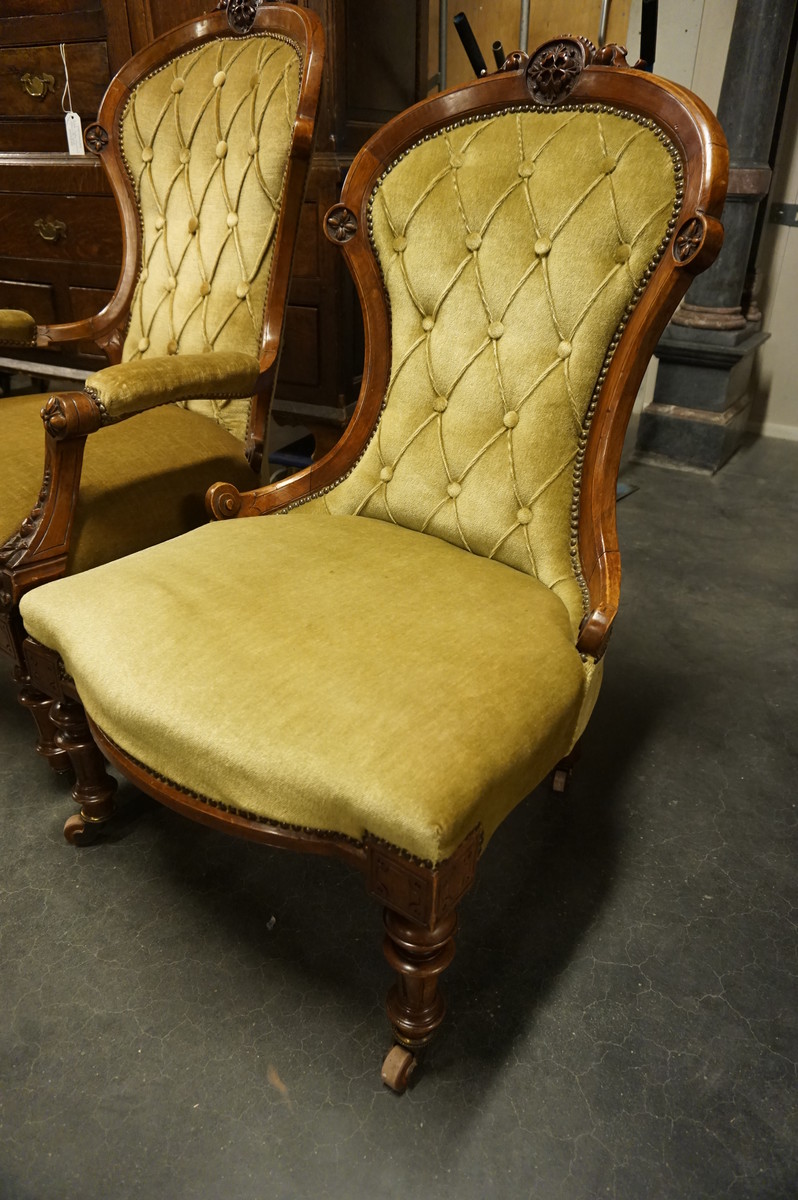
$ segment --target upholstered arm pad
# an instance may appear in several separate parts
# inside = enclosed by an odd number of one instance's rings
[[[35,344],[37,327],[35,320],[30,314],[21,310],[11,309],[0,309],[0,345],[30,346]]]
[[[85,386],[86,392],[102,404],[110,421],[115,421],[132,414],[173,402],[195,399],[250,398],[255,391],[259,373],[259,362],[256,357],[238,352],[213,352],[147,358],[111,366],[88,376]]]

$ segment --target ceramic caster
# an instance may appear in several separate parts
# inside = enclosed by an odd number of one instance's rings
[[[557,768],[554,772],[552,780],[552,791],[559,794],[565,793],[570,777],[571,771]]]
[[[417,1059],[411,1050],[404,1046],[395,1044],[388,1053],[382,1065],[381,1076],[383,1082],[392,1090],[398,1094],[402,1094],[406,1088],[410,1077],[417,1065]]]

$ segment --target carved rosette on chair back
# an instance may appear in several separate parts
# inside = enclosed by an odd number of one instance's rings
[[[573,750],[596,699],[621,583],[613,501],[624,431],[651,349],[695,273],[710,264],[720,246],[727,157],[723,135],[707,108],[683,89],[626,68],[622,50],[568,37],[508,60],[501,72],[419,104],[389,123],[358,155],[325,230],[346,256],[363,304],[367,343],[363,386],[353,422],[327,457],[286,481],[246,493],[221,483],[208,494],[216,518],[282,515],[278,521],[236,521],[203,529],[140,557],[135,568],[120,562],[105,576],[52,584],[25,603],[31,670],[63,707],[59,716],[75,741],[81,816],[71,819],[68,835],[79,838],[111,816],[113,784],[103,787],[75,706],[81,694],[94,738],[107,757],[149,794],[196,820],[273,845],[339,856],[364,872],[369,893],[385,905],[386,955],[396,973],[387,1008],[397,1045],[385,1060],[384,1079],[398,1091],[444,1015],[437,979],[452,958],[457,909],[490,836],[513,807]],[[58,616],[123,592],[142,607],[115,670],[106,669],[75,618],[62,630]],[[179,608],[217,603],[227,572],[234,577],[238,621],[208,653],[203,620],[171,646],[176,620],[156,581],[182,579]],[[291,649],[292,675],[266,710],[235,684],[235,663],[254,643],[264,656]],[[224,694],[224,734],[196,714]],[[121,679],[125,669],[137,672],[135,712]],[[112,650],[116,627],[112,616],[98,635]]]

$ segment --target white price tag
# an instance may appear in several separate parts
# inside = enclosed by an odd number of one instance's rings
[[[73,111],[68,111],[65,115],[65,122],[67,141],[69,153],[73,155],[85,155],[85,150],[83,140],[81,120],[78,114]]]

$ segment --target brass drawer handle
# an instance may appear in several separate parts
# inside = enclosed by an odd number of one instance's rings
[[[48,242],[56,242],[61,238],[66,238],[67,228],[64,222],[50,217],[45,218],[38,218],[34,223],[35,228],[37,229],[42,239]]]
[[[20,82],[25,92],[30,96],[34,98],[43,99],[47,93],[54,90],[55,79],[51,74],[47,73],[40,75],[34,75],[27,71],[20,78]]]

